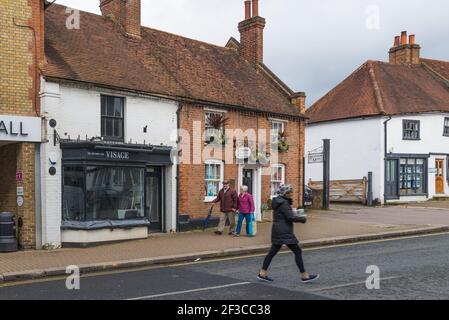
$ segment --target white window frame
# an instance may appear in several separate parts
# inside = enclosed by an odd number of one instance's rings
[[[208,115],[211,114],[215,114],[225,116],[226,112],[216,110],[206,109],[204,114],[205,124],[205,141],[208,142],[209,140],[210,135],[208,135],[208,129],[213,127],[208,126]],[[224,132],[224,127],[223,126],[220,130],[222,135]],[[213,128],[213,130],[218,130],[214,128]]]
[[[272,193],[273,189],[273,183],[279,183],[279,181],[281,185],[284,184],[285,184],[286,172],[286,166],[283,164],[275,164],[271,165],[270,184],[270,190],[271,198],[273,198],[277,196],[277,194],[274,194]],[[276,169],[281,168],[282,170],[282,175],[281,180],[273,180],[273,175],[275,167]]]
[[[220,171],[219,184],[218,191],[222,189],[223,188],[224,172],[224,162],[221,160],[206,160],[205,162],[204,169],[206,173],[206,169],[207,165],[219,165],[220,167]],[[204,199],[204,202],[208,202],[209,203],[215,200],[216,196],[208,196],[206,195]],[[206,177],[203,178],[207,188],[207,181],[211,180],[212,181],[211,179],[206,179]]]
[[[284,132],[285,128],[285,122],[277,120],[271,120],[270,138],[271,150],[277,150],[278,148],[278,142],[279,134],[280,132]],[[280,129],[281,129],[279,132],[279,128],[277,129],[274,128],[274,125],[280,125]]]

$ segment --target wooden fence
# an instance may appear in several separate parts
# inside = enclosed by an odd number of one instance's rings
[[[367,202],[367,179],[365,176],[363,179],[357,180],[340,180],[330,181],[330,202],[361,203],[365,205]],[[311,189],[316,190],[323,190],[323,181],[314,181],[310,180],[308,185]]]

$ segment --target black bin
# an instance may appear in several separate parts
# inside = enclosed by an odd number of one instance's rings
[[[16,216],[12,213],[8,212],[0,212],[0,252],[14,252],[18,250],[18,243],[16,235],[16,226],[14,218]]]

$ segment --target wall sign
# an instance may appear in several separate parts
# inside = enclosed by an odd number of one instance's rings
[[[308,156],[308,162],[309,164],[322,163],[324,162],[324,153],[309,153]]]
[[[29,142],[41,142],[41,119],[37,117],[32,117],[10,116],[0,115],[0,141],[6,141]]]
[[[20,208],[21,207],[24,205],[24,198],[22,196],[18,196],[20,197],[17,197],[17,204]]]
[[[21,171],[17,171],[16,174],[16,182],[22,182],[23,180],[23,172]]]
[[[236,158],[239,159],[245,159],[249,158],[252,152],[251,148],[247,147],[241,147],[243,148],[238,148],[236,151]]]
[[[16,195],[19,196],[24,196],[24,187],[17,187]]]

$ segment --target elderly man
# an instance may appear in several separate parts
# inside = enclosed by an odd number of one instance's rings
[[[234,235],[235,223],[235,214],[237,210],[238,202],[238,196],[236,191],[230,188],[230,183],[228,179],[223,182],[223,188],[219,192],[211,207],[212,209],[216,203],[220,202],[220,210],[221,212],[220,219],[217,231],[215,231],[215,234],[222,235],[226,223],[226,219],[229,219],[230,223],[229,231],[229,235]]]

